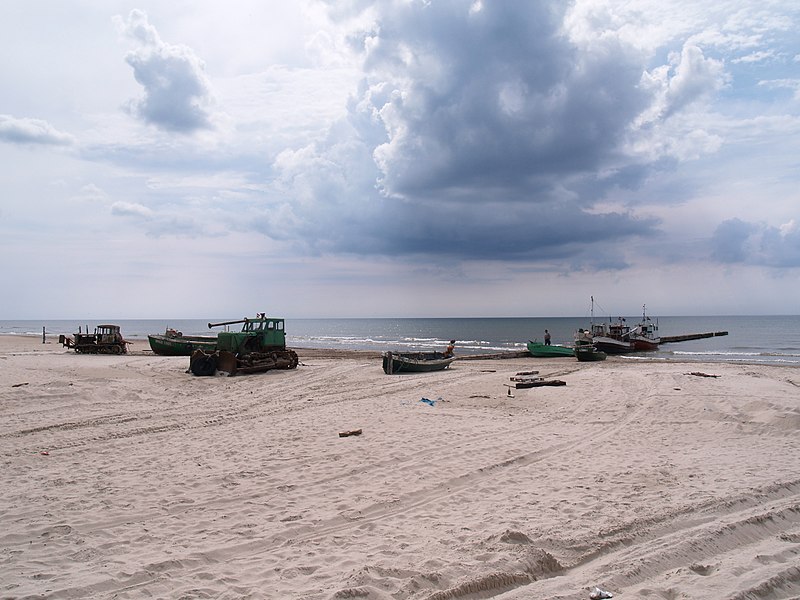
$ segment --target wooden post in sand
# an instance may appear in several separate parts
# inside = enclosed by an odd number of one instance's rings
[[[43,326],[42,341],[43,344],[47,343],[46,342],[46,333],[45,326]]]

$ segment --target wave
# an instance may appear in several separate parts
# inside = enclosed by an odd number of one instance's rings
[[[670,353],[674,355],[697,356],[759,356],[763,353],[755,352],[741,352],[719,351],[683,351],[675,350]]]
[[[415,337],[382,338],[378,337],[334,335],[287,335],[287,342],[291,344],[330,347],[336,348],[341,347],[356,349],[388,350],[393,349],[409,350],[428,349],[441,349],[448,344],[449,340],[432,337],[421,338]],[[524,349],[526,345],[515,342],[508,345],[495,343],[485,340],[472,339],[468,340],[457,340],[456,344],[457,350],[467,353],[500,352]]]
[[[759,352],[744,352],[722,351],[696,351],[692,352],[688,351],[682,351],[676,350],[671,353],[675,355],[686,355],[690,356],[694,355],[701,356],[728,356],[757,357],[761,356],[766,357],[793,358],[800,358],[800,354],[781,352],[769,352],[765,351]]]
[[[670,359],[697,362],[738,363],[796,366],[800,366],[800,354],[787,354],[772,352],[742,352],[720,351],[684,351],[674,350],[672,351],[661,351],[644,354],[618,355],[622,360],[645,361],[669,361]]]

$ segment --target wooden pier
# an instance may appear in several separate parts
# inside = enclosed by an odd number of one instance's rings
[[[660,344],[687,341],[692,340],[728,335],[728,331],[719,331],[717,332],[711,332],[670,336],[660,336]]]

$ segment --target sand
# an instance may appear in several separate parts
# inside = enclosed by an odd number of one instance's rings
[[[620,598],[780,599],[800,597],[800,370],[791,367],[641,362],[612,357],[598,364],[565,359],[457,360],[448,372],[384,376],[376,353],[301,351],[297,370],[236,377],[197,378],[185,373],[189,359],[154,356],[140,341],[129,356],[82,356],[37,338],[1,336],[0,351],[0,598],[239,598],[399,600],[587,598],[596,585]],[[533,369],[568,385],[516,390],[510,399],[504,386],[515,372]],[[339,432],[357,429],[363,434],[340,438]]]

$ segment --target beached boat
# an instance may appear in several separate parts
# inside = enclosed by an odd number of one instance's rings
[[[575,347],[574,354],[578,361],[582,362],[599,361],[605,360],[607,358],[607,354],[591,345],[583,345]]]
[[[632,342],[636,351],[653,351],[657,350],[661,340],[658,333],[658,325],[656,320],[655,324],[646,314],[645,305],[643,305],[643,313],[641,322],[634,328],[630,330],[629,338]]]
[[[190,356],[194,351],[199,349],[208,352],[215,352],[217,345],[217,336],[185,336],[180,332],[168,328],[164,334],[154,334],[148,335],[148,340],[152,351],[156,354],[166,356]]]
[[[607,356],[605,352],[598,350],[595,346],[592,338],[591,331],[580,328],[575,335],[575,345],[574,354],[578,361],[584,362],[605,360]]]
[[[616,322],[602,323],[591,323],[590,337],[595,348],[608,354],[625,354],[633,352],[653,351],[657,350],[660,342],[658,334],[658,325],[647,316],[643,306],[643,314],[641,322],[632,328],[628,326],[624,318],[618,318]]]
[[[527,348],[530,354],[535,357],[540,358],[570,357],[574,356],[572,346],[556,345],[548,345],[536,342],[537,341],[527,341]]]
[[[383,369],[386,374],[391,374],[407,372],[427,372],[438,371],[446,369],[457,358],[454,356],[445,357],[442,352],[422,352],[396,353],[391,351],[383,353]]]
[[[608,354],[627,354],[635,351],[635,347],[633,343],[630,339],[630,329],[625,323],[624,319],[620,319],[614,323],[592,323],[592,327],[591,331],[593,346],[599,350]]]

